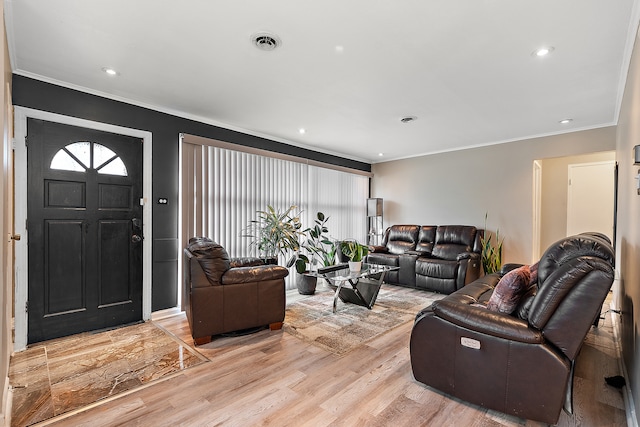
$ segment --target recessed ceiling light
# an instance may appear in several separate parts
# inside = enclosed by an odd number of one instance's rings
[[[561,124],[567,124],[573,121],[573,119],[569,118],[565,118],[567,119],[563,119],[558,122]]]
[[[417,117],[413,116],[407,116],[402,118],[399,120],[403,123],[408,123],[417,120]]]
[[[378,153],[379,158],[380,157],[384,156],[384,154],[382,153]]]
[[[299,131],[300,134],[304,134],[306,133],[306,129],[302,128],[300,128]]]
[[[554,47],[549,46],[547,47],[542,47],[535,50],[532,54],[533,55],[538,57],[542,57],[546,56],[552,52],[553,52],[554,48]]]
[[[119,74],[118,73],[115,69],[108,67],[104,67],[103,66],[102,71],[111,76],[115,76]]]

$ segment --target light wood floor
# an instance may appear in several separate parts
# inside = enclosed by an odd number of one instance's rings
[[[282,331],[264,331],[244,337],[221,338],[197,350],[212,361],[184,371],[168,379],[85,409],[66,417],[51,420],[44,425],[67,426],[212,426],[216,425],[247,426],[263,425],[284,426],[508,426],[540,424],[490,411],[450,398],[416,382],[411,375],[408,345],[412,324],[410,322],[389,332],[366,345],[339,357],[302,341]],[[577,361],[575,387],[575,414],[570,416],[563,412],[558,426],[625,426],[626,420],[620,391],[607,386],[604,381],[605,376],[619,375],[611,323],[608,315],[599,328],[591,330]],[[155,322],[192,345],[185,316],[181,315]]]

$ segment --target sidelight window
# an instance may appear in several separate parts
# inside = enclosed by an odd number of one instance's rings
[[[51,162],[50,169],[83,172],[89,169],[94,169],[100,174],[123,176],[128,176],[127,170],[125,165],[121,158],[114,152],[105,146],[98,143],[82,141],[70,144],[60,149],[54,156]]]

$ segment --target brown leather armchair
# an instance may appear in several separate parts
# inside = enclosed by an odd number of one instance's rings
[[[195,344],[199,345],[211,342],[211,336],[268,325],[271,330],[281,329],[285,315],[285,284],[284,279],[288,274],[288,270],[282,266],[266,265],[261,258],[230,258],[224,248],[206,237],[190,238],[188,246],[184,250],[183,304]]]
[[[415,380],[463,400],[508,414],[552,424],[557,423],[562,407],[572,413],[572,391],[574,362],[584,340],[614,280],[614,250],[607,241],[593,234],[582,234],[560,240],[547,249],[538,264],[538,282],[528,286],[513,313],[509,314],[488,310],[485,306],[500,279],[499,273],[484,276],[421,311],[416,318],[410,340],[411,364]]]

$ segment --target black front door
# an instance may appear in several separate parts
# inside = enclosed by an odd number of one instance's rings
[[[27,143],[28,197],[27,227],[28,237],[28,343],[134,322],[142,319],[142,208],[140,201],[142,194],[142,139],[33,119],[28,119]]]

